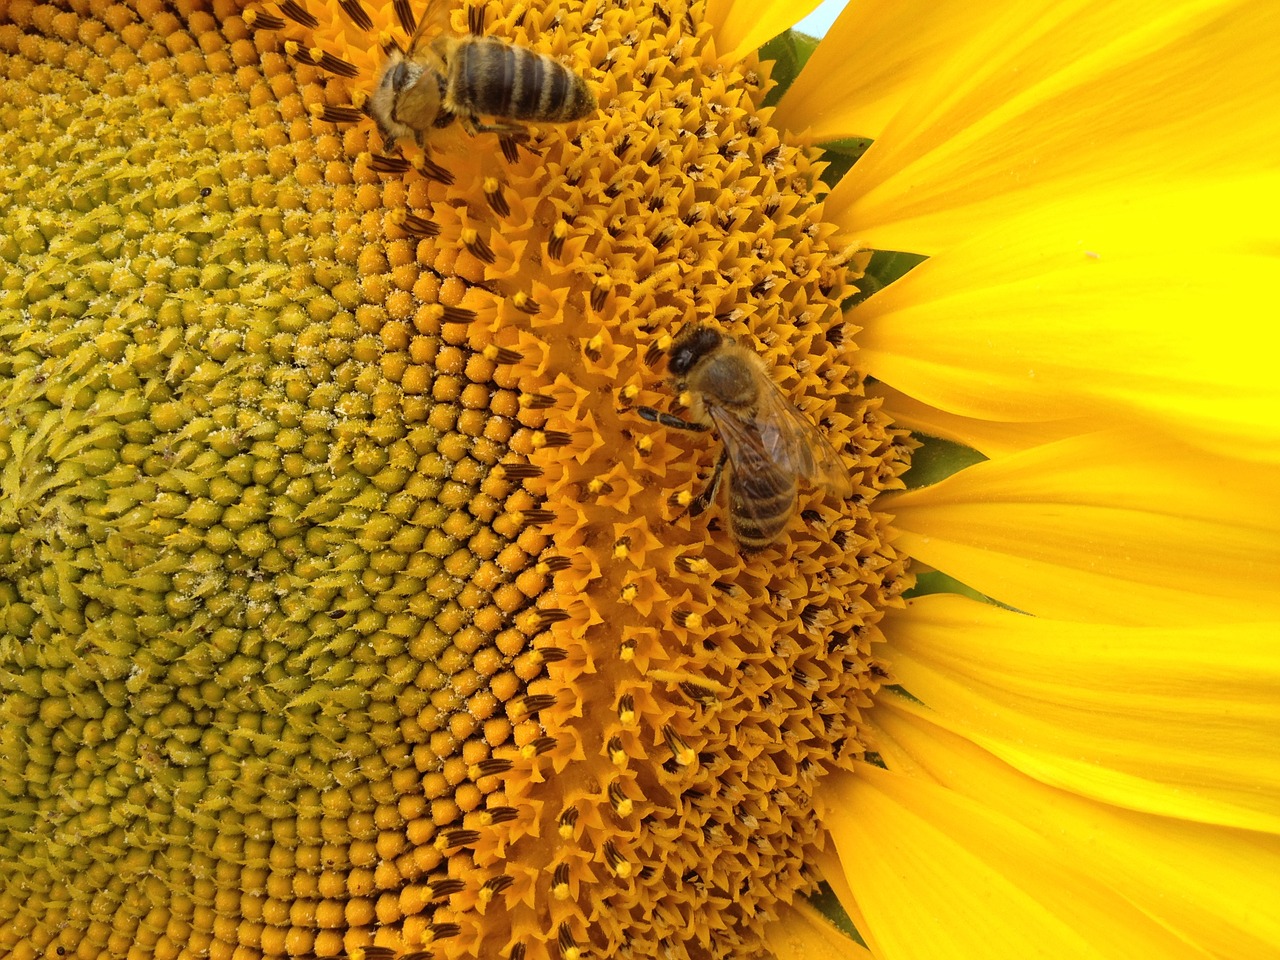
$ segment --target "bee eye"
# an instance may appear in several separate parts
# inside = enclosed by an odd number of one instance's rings
[[[693,363],[694,359],[691,350],[687,347],[682,347],[670,353],[668,361],[668,368],[673,374],[680,375],[687,373]]]

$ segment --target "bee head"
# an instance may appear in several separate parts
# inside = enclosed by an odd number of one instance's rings
[[[681,330],[669,349],[667,366],[670,373],[678,377],[684,377],[701,358],[717,348],[722,343],[723,337],[718,331],[700,324],[694,324]]]

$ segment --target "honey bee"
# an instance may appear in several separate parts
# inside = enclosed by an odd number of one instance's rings
[[[596,109],[596,99],[584,80],[552,57],[494,38],[479,37],[484,14],[471,10],[471,35],[459,37],[449,33],[448,0],[429,0],[405,53],[393,44],[369,104],[370,112],[387,138],[414,138],[422,147],[429,130],[446,126],[457,118],[469,133],[492,132],[523,136],[525,129],[518,121],[569,122],[586,116]],[[480,122],[481,114],[497,118],[493,123]]]
[[[837,451],[805,414],[788,401],[770,377],[763,359],[755,352],[707,326],[695,322],[680,331],[669,349],[667,365],[682,403],[689,407],[688,420],[646,406],[636,411],[646,419],[677,429],[717,432],[723,445],[710,482],[689,507],[690,515],[700,514],[715,499],[726,464],[729,468],[728,513],[731,532],[741,550],[756,551],[779,539],[796,509],[800,477],[843,499],[854,492],[851,478]]]

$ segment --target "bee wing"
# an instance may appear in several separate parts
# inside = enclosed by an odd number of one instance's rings
[[[770,458],[782,468],[790,470],[839,497],[846,498],[853,494],[853,484],[843,460],[823,432],[807,415],[788,400],[773,381],[768,380],[769,388],[761,391],[756,416],[763,446]]]
[[[778,435],[763,420],[755,416],[745,417],[715,405],[707,404],[707,411],[723,444],[732,470],[735,483],[748,485],[752,495],[742,499],[740,505],[755,521],[768,522],[770,518],[758,514],[757,506],[787,494],[794,496],[791,480],[798,472],[787,453],[778,454]]]
[[[428,0],[427,4],[409,41],[408,56],[412,58],[418,48],[428,42],[437,35],[446,32],[450,29],[449,6],[449,0]]]

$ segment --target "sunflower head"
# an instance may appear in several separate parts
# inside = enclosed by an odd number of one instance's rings
[[[257,5],[97,1],[87,4],[12,3],[0,27],[0,61],[11,96],[0,107],[0,254],[6,265],[0,308],[0,677],[1,946],[12,955],[384,956],[386,949],[442,957],[752,957],[776,904],[813,885],[802,864],[821,833],[811,791],[824,773],[861,755],[860,713],[884,676],[871,653],[880,614],[907,584],[875,500],[904,470],[909,445],[864,395],[841,306],[855,279],[822,218],[820,163],[770,127],[768,66],[719,60],[698,3],[488,2],[485,32],[563,63],[589,84],[601,109],[574,124],[535,124],[521,140],[452,126],[391,144],[363,112],[389,43],[408,47],[409,4],[362,1]],[[777,541],[744,558],[718,505],[696,518],[685,509],[716,461],[716,437],[662,428],[636,410],[674,407],[660,359],[680,328],[705,323],[754,351],[783,391],[838,449],[855,487],[845,501],[801,485],[796,517]]]

